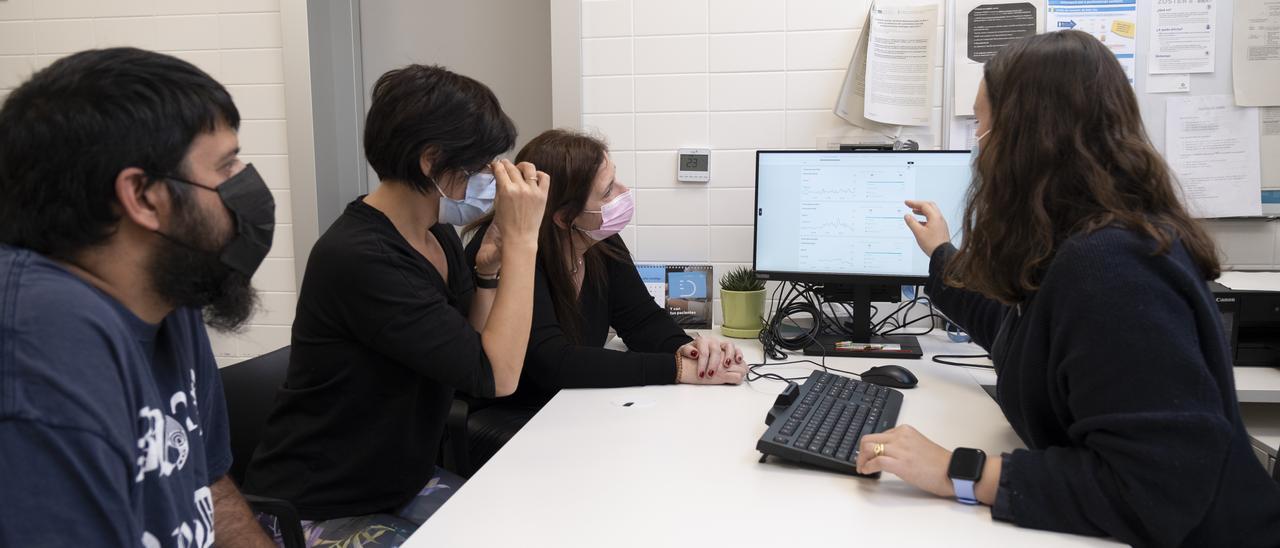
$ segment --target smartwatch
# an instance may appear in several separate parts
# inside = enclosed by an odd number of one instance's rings
[[[948,476],[952,481],[956,498],[959,502],[967,504],[979,504],[974,492],[976,483],[981,478],[986,459],[985,453],[981,449],[967,448],[956,448],[953,452],[948,471]]]

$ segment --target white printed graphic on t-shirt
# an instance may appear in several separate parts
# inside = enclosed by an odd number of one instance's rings
[[[159,470],[160,477],[168,477],[175,471],[183,468],[189,456],[190,446],[187,432],[198,432],[199,426],[195,419],[197,415],[195,388],[195,373],[193,368],[191,372],[192,384],[190,393],[179,390],[172,394],[169,400],[170,414],[165,414],[162,410],[144,406],[139,412],[139,419],[144,432],[137,442],[138,449],[136,482],[142,482],[147,472]]]
[[[174,539],[174,548],[208,548],[213,546],[215,537],[213,525],[213,506],[210,487],[202,487],[194,491],[194,504],[198,514],[198,520],[190,523],[182,523],[170,533],[170,537]],[[156,536],[149,532],[144,532],[141,541],[144,548],[162,548],[162,544]]]
[[[196,374],[192,368],[190,391],[176,391],[168,399],[170,412],[144,405],[138,412],[139,424],[142,433],[137,442],[138,453],[136,482],[141,483],[149,472],[157,471],[160,478],[166,478],[185,467],[191,455],[191,435],[199,435],[198,410],[195,386]],[[166,535],[157,536],[149,531],[143,533],[141,541],[144,548],[161,548],[165,546],[159,539],[167,537],[171,539],[171,545],[177,548],[208,548],[214,543],[213,517],[214,512],[211,491],[208,486],[201,486],[193,492],[193,503],[197,518],[180,524]]]

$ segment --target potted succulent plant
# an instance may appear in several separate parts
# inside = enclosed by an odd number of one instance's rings
[[[763,326],[763,317],[765,298],[765,283],[757,278],[754,270],[744,267],[739,267],[722,276],[720,282],[723,317],[722,334],[727,337],[738,338],[756,338]]]

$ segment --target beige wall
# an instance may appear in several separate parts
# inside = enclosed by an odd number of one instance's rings
[[[378,0],[361,2],[361,32],[366,100],[370,89],[379,76],[388,70],[412,63],[439,64],[484,83],[494,91],[506,112],[513,118],[519,131],[516,150],[531,137],[551,127],[551,44],[549,0]]]
[[[209,332],[220,366],[258,355],[288,344],[296,299],[290,177],[279,0],[0,0],[0,100],[32,73],[67,54],[85,49],[127,45],[165,52],[190,61],[223,83],[233,96],[243,118],[240,135],[244,161],[254,163],[271,188],[277,203],[277,226],[273,248],[254,279],[254,285],[261,291],[263,307],[240,336],[226,336]]]

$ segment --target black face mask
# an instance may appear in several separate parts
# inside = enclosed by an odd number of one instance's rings
[[[252,277],[270,250],[273,241],[275,204],[273,196],[253,165],[249,164],[242,170],[217,187],[213,188],[173,176],[165,176],[165,178],[217,193],[224,206],[231,214],[234,226],[234,234],[230,241],[221,249],[219,257],[220,262],[246,277]]]

